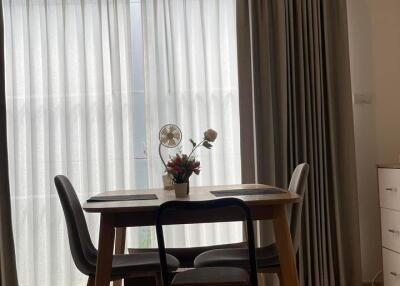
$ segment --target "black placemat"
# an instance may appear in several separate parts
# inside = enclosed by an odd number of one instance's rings
[[[217,197],[232,196],[258,195],[277,194],[284,193],[284,191],[280,189],[274,188],[269,188],[265,189],[244,189],[232,190],[214,191],[210,191],[213,195]]]
[[[156,200],[158,199],[156,195],[154,194],[138,194],[136,195],[121,195],[101,196],[95,196],[88,199],[87,202],[102,202],[121,201],[142,200]]]

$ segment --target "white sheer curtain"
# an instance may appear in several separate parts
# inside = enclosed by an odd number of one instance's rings
[[[9,162],[16,250],[20,285],[85,285],[84,277],[76,270],[71,258],[63,214],[54,188],[53,177],[58,174],[65,174],[71,179],[82,201],[92,194],[108,190],[135,187],[133,141],[135,131],[133,127],[133,90],[129,10],[126,1],[114,0],[3,0],[4,10],[6,46],[6,84]],[[89,214],[88,221],[94,239],[98,231],[98,216]]]
[[[198,154],[202,167],[201,175],[190,180],[192,185],[239,183],[241,179],[240,163],[238,90],[236,48],[236,21],[235,0],[148,0],[142,1],[143,42],[144,46],[145,82],[147,119],[138,120],[136,99],[143,91],[139,81],[143,75],[137,74],[138,59],[132,35],[132,23],[141,23],[130,12],[131,1],[117,0],[3,0],[5,35],[6,85],[9,163],[17,263],[20,286],[85,285],[85,277],[76,270],[71,258],[63,214],[54,188],[53,177],[59,173],[69,176],[82,202],[95,193],[117,189],[133,188],[147,184],[152,187],[161,185],[162,166],[158,157],[158,130],[164,123],[176,123],[182,128],[186,151],[189,137],[199,140],[204,130],[210,127],[220,132],[213,151],[201,150]],[[170,229],[168,241],[178,246],[219,243],[242,240],[241,224],[221,224],[186,227],[181,226]],[[148,230],[133,231],[127,245],[132,246],[155,244],[155,239]],[[88,214],[87,219],[93,240],[97,243],[98,216]],[[148,163],[139,152],[137,137],[147,133],[147,149]]]
[[[197,152],[201,165],[201,172],[199,176],[193,176],[190,181],[191,185],[211,185],[241,183],[239,131],[239,110],[236,37],[236,0],[147,0],[142,2],[143,13],[144,49],[146,71],[145,75],[147,108],[148,151],[149,155],[149,183],[152,187],[161,185],[161,176],[163,169],[157,154],[158,144],[157,132],[165,123],[176,123],[182,130],[184,151],[189,152],[191,147],[188,139],[201,140],[204,131],[211,127],[220,133],[212,151],[203,148]],[[238,241],[242,240],[241,223],[189,226],[173,226],[168,232],[167,242],[174,246],[193,246]]]

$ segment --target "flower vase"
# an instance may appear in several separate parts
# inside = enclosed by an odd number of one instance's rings
[[[168,190],[169,191],[174,190],[173,181],[170,175],[166,174],[167,175],[163,175],[162,178],[164,189],[164,190]]]
[[[178,183],[174,184],[175,194],[176,197],[187,197],[189,194],[189,182],[185,183]]]

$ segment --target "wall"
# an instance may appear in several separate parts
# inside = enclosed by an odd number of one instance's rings
[[[377,152],[377,162],[396,162],[399,160],[400,148],[400,28],[400,18],[399,14],[400,10],[400,1],[396,0],[374,0],[372,5],[374,21],[373,29],[374,41],[374,61],[375,67],[374,71],[376,99]]]
[[[400,145],[400,96],[400,36],[400,18],[398,14],[400,10],[400,0],[347,0],[348,12],[351,76],[354,103],[353,107],[354,113],[358,183],[361,244],[363,276],[363,281],[370,281],[382,267],[380,231],[380,219],[376,172],[375,163],[390,163],[399,161]]]

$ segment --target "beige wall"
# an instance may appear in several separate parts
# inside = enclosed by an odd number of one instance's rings
[[[369,281],[382,267],[381,263],[380,236],[380,223],[375,163],[388,163],[398,161],[400,152],[400,0],[348,0],[348,13],[351,73],[353,95],[364,95],[363,99],[371,103],[353,104],[355,125],[356,147],[359,200],[360,224],[363,276],[364,281]]]
[[[400,0],[376,0],[371,3],[373,3],[373,16],[374,54],[374,63],[375,67],[374,72],[376,98],[377,154],[377,162],[393,162],[399,160],[400,148]]]

